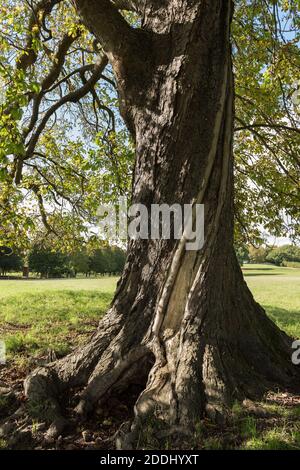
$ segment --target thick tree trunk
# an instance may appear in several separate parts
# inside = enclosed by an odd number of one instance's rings
[[[137,73],[137,67],[127,68],[114,56],[111,60],[118,78],[122,113],[136,140],[136,160],[132,201],[146,204],[201,203],[205,205],[205,245],[200,251],[186,251],[184,240],[139,240],[130,242],[127,262],[112,305],[91,341],[85,348],[45,368],[36,370],[26,381],[26,393],[31,401],[48,400],[47,418],[54,422],[53,433],[60,432],[62,425],[59,396],[67,390],[82,387],[83,391],[77,412],[84,415],[92,410],[97,402],[105,400],[110,394],[127,388],[131,382],[139,382],[143,389],[136,403],[134,430],[149,414],[169,425],[188,427],[207,412],[216,417],[223,415],[225,407],[236,399],[259,396],[270,387],[289,387],[296,383],[298,372],[291,362],[291,340],[270,321],[261,307],[256,304],[245,283],[233,249],[233,159],[232,150],[234,95],[230,43],[231,2],[226,0],[175,0],[162,2],[152,2],[145,12],[143,28],[150,55],[145,57],[143,73]],[[131,446],[126,440],[124,446]]]

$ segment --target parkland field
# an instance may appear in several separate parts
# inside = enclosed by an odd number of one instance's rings
[[[0,382],[21,384],[27,373],[39,364],[47,362],[51,358],[61,357],[69,352],[75,347],[83,344],[96,328],[101,317],[108,308],[117,284],[117,277],[102,277],[97,279],[27,280],[0,280],[0,339],[5,341],[7,352],[7,364],[0,367]],[[299,426],[300,408],[300,400],[278,395],[256,406],[260,413],[248,410],[246,414],[242,406],[236,404],[234,424],[221,433],[212,427],[199,429],[199,438],[204,448],[224,448],[268,449],[300,449],[300,430]],[[243,269],[245,278],[256,300],[264,307],[268,314],[278,326],[296,339],[300,339],[300,268],[277,267],[270,265],[246,265]]]

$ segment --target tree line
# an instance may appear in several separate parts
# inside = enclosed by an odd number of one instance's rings
[[[245,263],[268,263],[273,264],[277,266],[296,267],[300,267],[300,247],[295,245],[286,245],[270,247],[266,246],[255,247],[251,246],[242,245],[235,248],[239,261],[241,265]]]
[[[68,254],[46,247],[34,246],[27,256],[15,252],[9,256],[0,256],[0,271],[2,276],[6,275],[10,272],[19,272],[23,270],[24,266],[28,266],[29,270],[42,278],[76,277],[79,273],[88,276],[100,274],[101,275],[107,274],[116,275],[122,272],[125,262],[126,255],[125,251],[118,247],[110,247],[110,246],[98,248],[90,251],[84,248],[80,251]]]
[[[24,255],[13,252],[10,256],[0,256],[0,274],[4,276],[11,272],[20,272],[26,264],[30,271],[44,278],[75,277],[79,274],[83,274],[87,277],[98,274],[102,275],[107,274],[117,275],[121,273],[125,264],[126,252],[118,247],[104,247],[88,250],[85,248],[72,254],[68,254],[49,248],[34,246],[27,257],[27,259]],[[277,266],[296,267],[300,267],[300,247],[295,245],[288,245],[269,247],[265,246],[255,247],[241,244],[235,247],[238,259],[241,265],[245,263],[269,263]]]

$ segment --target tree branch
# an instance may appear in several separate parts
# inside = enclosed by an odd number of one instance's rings
[[[252,124],[246,125],[239,127],[235,127],[235,132],[237,132],[245,130],[250,130],[254,128],[261,128],[278,129],[300,133],[300,129],[295,127],[280,124],[254,123]]]
[[[82,87],[73,92],[71,92],[61,98],[61,99],[48,109],[36,131],[31,138],[28,145],[25,158],[26,159],[30,158],[32,155],[39,138],[47,123],[50,118],[60,107],[69,102],[76,103],[88,93],[89,93],[94,86],[95,86],[108,62],[105,55],[97,66],[96,64],[94,71],[92,75]]]
[[[54,83],[54,85],[44,91],[47,93],[49,93],[51,92],[56,88],[68,80],[73,76],[78,73],[79,74],[89,71],[91,71],[95,68],[95,64],[89,64],[76,68],[78,69],[75,69],[65,76],[61,78],[58,82]],[[105,78],[102,74],[100,78],[106,79]]]
[[[108,55],[110,60],[129,56],[133,45],[137,40],[135,30],[130,26],[119,12],[117,7],[112,4],[110,0],[72,0],[83,22],[87,27],[97,38],[100,42],[104,50]]]
[[[58,46],[58,48],[53,60],[53,64],[49,72],[46,76],[42,81],[41,86],[41,90],[38,94],[33,94],[33,100],[32,116],[31,117],[30,122],[23,135],[25,139],[33,129],[38,119],[40,105],[44,95],[52,85],[54,85],[60,74],[63,66],[65,62],[66,55],[73,42],[81,35],[79,30],[75,36],[70,36],[69,34],[65,34]],[[29,96],[29,101],[32,97],[32,96]]]
[[[53,85],[58,78],[60,74],[65,61],[66,55],[69,49],[74,42],[80,37],[81,33],[79,28],[75,35],[71,35],[67,33],[64,35],[61,41],[58,46],[57,51],[54,57],[53,61],[53,65],[48,74],[42,82],[42,90],[46,90]]]
[[[50,14],[55,5],[61,2],[63,0],[41,0],[36,7],[32,9],[28,24],[28,34],[26,40],[26,44],[23,52],[17,59],[16,63],[17,69],[21,69],[25,71],[26,69],[34,64],[37,58],[37,53],[33,47],[34,39],[35,37],[39,37],[40,33],[39,27],[40,23],[40,17],[42,20],[42,24],[44,21],[46,16]],[[34,29],[37,25],[38,29],[35,33]]]
[[[41,216],[43,224],[48,231],[48,233],[53,233],[57,236],[58,236],[57,232],[51,227],[49,223],[44,205],[44,201],[39,188],[37,185],[32,185],[30,189],[32,189],[32,190],[36,196]]]
[[[65,104],[71,102],[76,103],[93,89],[95,85],[100,78],[108,62],[107,56],[103,56],[100,61],[95,67],[93,73],[84,85],[75,91],[71,92],[64,96],[48,109],[44,115],[39,125],[36,130],[32,135],[27,145],[27,148],[25,156],[19,157],[17,159],[17,163],[15,171],[15,182],[17,186],[21,182],[23,165],[24,161],[30,159],[32,156],[41,134],[45,128],[49,120],[54,113],[61,107]]]
[[[252,129],[249,129],[252,133],[254,137],[255,137],[261,142],[262,142],[265,147],[270,151],[274,158],[276,162],[281,169],[286,175],[289,179],[295,183],[297,187],[299,186],[299,182],[294,178],[282,163],[274,150],[268,142],[265,136],[261,134],[256,130],[254,128],[250,128]],[[239,118],[236,118],[245,128],[246,124]]]

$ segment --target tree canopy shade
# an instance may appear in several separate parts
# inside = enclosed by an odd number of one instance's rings
[[[54,69],[60,62],[57,55],[64,37],[54,47],[52,30],[71,19],[71,30],[66,26],[69,47],[59,76],[44,89],[41,80],[37,90],[11,93],[3,116],[9,123],[15,144],[14,157],[7,156],[4,184],[7,192],[4,208],[9,208],[8,194],[15,185],[35,178],[32,187],[45,224],[51,229],[43,200],[49,193],[49,181],[43,193],[45,167],[48,163],[49,148],[37,148],[55,132],[54,141],[58,154],[53,167],[60,175],[57,181],[70,182],[59,166],[68,160],[60,156],[60,133],[68,121],[72,108],[59,120],[60,103],[67,105],[76,101],[83,88],[92,98],[84,109],[84,120],[96,119],[93,106],[100,108],[94,90],[99,81],[116,84],[120,111],[135,146],[134,168],[131,199],[133,203],[143,203],[148,209],[153,204],[205,204],[205,244],[199,251],[187,251],[185,234],[180,240],[129,240],[126,264],[111,307],[88,344],[70,355],[33,372],[26,380],[25,391],[30,403],[50,403],[42,417],[50,424],[49,435],[56,437],[66,425],[59,398],[80,388],[81,392],[75,411],[81,417],[87,417],[98,402],[135,384],[141,392],[135,404],[135,417],[128,430],[119,440],[119,447],[131,448],[139,441],[145,420],[150,419],[165,428],[168,435],[193,429],[197,421],[207,414],[217,421],[225,417],[230,404],[246,397],[255,398],[274,388],[300,389],[300,370],[291,362],[292,340],[269,320],[262,308],[256,304],[244,280],[234,250],[234,214],[247,233],[265,220],[276,230],[282,230],[283,218],[280,209],[285,208],[285,217],[296,217],[295,201],[297,184],[299,131],[296,125],[296,113],[291,98],[298,62],[298,2],[236,2],[235,17],[232,3],[227,0],[148,0],[129,2],[105,0],[73,0],[80,22],[75,24],[67,2],[45,2],[52,14],[36,3],[32,22],[40,21],[29,35],[29,47],[21,30],[26,54],[6,59],[5,67],[18,77],[21,70],[45,71],[38,60],[52,50]],[[66,66],[79,60],[85,57],[82,67],[89,63],[87,57],[94,57],[92,71],[73,74]],[[27,121],[24,141],[24,117],[16,114],[15,97],[26,94]],[[234,152],[237,172],[246,178],[238,180],[236,198],[234,191]],[[32,111],[43,102],[47,106],[35,115]],[[108,61],[113,77],[103,70]],[[44,79],[51,77],[51,60],[46,62],[50,69]],[[54,86],[58,96],[47,95]],[[84,137],[88,133],[84,125],[80,131]],[[88,196],[98,197],[92,187]],[[80,159],[76,171],[84,169]],[[130,14],[120,12],[120,8],[127,8]],[[271,201],[276,203],[269,215]],[[264,201],[263,207],[257,206],[257,201]],[[32,42],[37,36],[38,49]],[[55,11],[56,24],[51,23]],[[238,136],[234,144],[234,130]]]
[[[4,246],[0,246],[0,257],[8,256],[12,255],[13,251],[10,247]]]
[[[23,265],[22,260],[17,253],[14,253],[12,249],[8,247],[4,246],[0,246],[0,271],[2,272],[2,276],[8,274],[6,273],[13,270],[18,271],[22,268]]]
[[[119,116],[117,84],[106,54],[106,42],[92,35],[74,12],[70,1],[28,1],[4,0],[1,5],[0,39],[1,43],[0,79],[2,88],[0,101],[1,111],[0,177],[1,183],[1,240],[25,245],[38,232],[56,234],[58,243],[71,247],[75,242],[81,243],[83,234],[87,231],[87,222],[93,223],[99,203],[116,198],[120,193],[129,195],[134,158],[132,144]],[[294,97],[299,79],[299,6],[296,1],[256,2],[240,0],[236,3],[232,27],[232,38],[236,93],[235,136],[235,207],[236,237],[255,244],[262,239],[262,229],[273,235],[297,237],[299,232],[299,105]],[[143,15],[135,2],[115,2],[113,12],[122,7],[121,25],[142,35],[139,27]],[[130,48],[130,69],[143,82],[137,62],[138,52]]]

